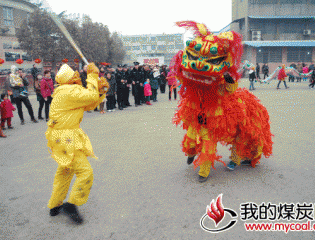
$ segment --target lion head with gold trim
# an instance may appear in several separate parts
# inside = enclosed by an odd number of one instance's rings
[[[174,67],[177,77],[181,82],[185,81],[191,81],[203,84],[211,84],[214,82],[220,83],[224,81],[224,75],[229,74],[236,82],[240,77],[237,72],[243,51],[242,40],[241,35],[232,31],[218,34],[220,35],[215,35],[210,32],[204,24],[201,24],[191,21],[176,22],[177,26],[194,30],[195,39],[186,41],[186,46],[184,50],[179,52],[174,58],[175,62]]]

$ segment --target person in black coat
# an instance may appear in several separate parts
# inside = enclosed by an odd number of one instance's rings
[[[289,80],[287,81],[291,82],[294,82],[295,78],[294,76],[290,74],[289,76]],[[297,68],[295,67],[297,67],[295,63],[293,63],[289,66],[291,67],[295,69]]]
[[[123,101],[125,106],[127,107],[131,106],[130,102],[129,101],[129,97],[130,89],[132,82],[131,78],[130,77],[130,69],[129,71],[128,66],[126,63],[124,66],[123,64],[124,78],[126,84],[125,91],[125,92],[123,96]]]
[[[123,70],[122,65],[119,64],[117,69],[116,71],[116,75],[117,93],[117,98],[118,106],[119,110],[123,110],[124,106],[123,96],[125,92],[126,85],[124,77],[124,73]]]
[[[264,75],[264,79],[269,76],[269,68],[267,64],[264,64],[262,68],[262,71]]]
[[[165,89],[167,80],[166,81],[167,74],[166,65],[163,65],[160,73],[160,91],[161,93],[165,93]]]
[[[310,79],[311,83],[309,86],[310,88],[314,88],[315,82],[315,71],[313,70],[312,74]]]
[[[260,79],[260,67],[259,63],[256,63],[256,75],[257,79]]]
[[[81,82],[82,82],[82,86],[85,88],[87,88],[87,84],[86,80],[87,78],[87,65],[84,65],[83,70],[80,74]]]
[[[136,108],[137,106],[141,105],[141,87],[143,86],[144,80],[143,72],[141,70],[139,66],[139,62],[134,62],[134,66],[135,65],[130,75],[132,80],[133,88],[133,92],[135,103]]]
[[[34,82],[35,81],[37,76],[39,72],[38,67],[37,69],[35,64],[33,64],[33,68],[31,70],[31,74],[33,78]]]
[[[107,72],[105,75],[108,82],[110,86],[106,94],[107,101],[106,103],[107,111],[110,112],[114,111],[115,101],[115,96],[117,89],[116,81],[112,74],[112,72]]]

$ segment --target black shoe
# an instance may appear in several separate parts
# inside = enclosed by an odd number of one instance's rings
[[[50,216],[55,216],[59,214],[63,206],[62,204],[61,206],[50,209]]]
[[[50,119],[46,119],[46,122],[50,121],[48,120]]]
[[[25,121],[23,119],[21,122],[21,125],[25,125]]]
[[[14,127],[10,126],[9,125],[8,129],[14,129]]]
[[[124,110],[123,107],[119,107],[119,110]]]
[[[39,122],[35,119],[30,120],[35,123],[37,123]]]
[[[2,127],[2,130],[6,130],[6,128],[4,127]]]
[[[191,157],[188,157],[187,162],[188,166],[189,165],[194,161],[195,156]]]
[[[63,209],[66,214],[67,215],[76,223],[81,224],[83,221],[83,219],[79,214],[77,210],[77,207],[73,204],[71,204],[67,202],[68,203],[63,204]]]
[[[205,177],[198,175],[198,181],[201,182],[205,182],[208,178],[209,177]]]
[[[37,118],[40,120],[44,120],[44,118],[40,117]]]

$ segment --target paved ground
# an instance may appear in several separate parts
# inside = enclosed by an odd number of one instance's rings
[[[151,106],[132,107],[122,111],[118,111],[101,115],[97,113],[86,113],[81,126],[90,138],[96,154],[101,161],[90,160],[95,176],[94,184],[88,203],[78,208],[86,221],[82,226],[73,225],[63,214],[50,218],[46,205],[51,193],[53,180],[57,165],[47,152],[45,135],[46,124],[42,122],[35,124],[31,123],[25,109],[26,125],[21,126],[16,112],[13,120],[14,130],[7,131],[8,139],[0,139],[0,187],[1,191],[0,202],[0,239],[166,239],[315,239],[314,232],[267,232],[263,231],[245,232],[244,223],[239,217],[237,224],[230,230],[220,233],[214,234],[203,231],[200,227],[199,222],[211,200],[223,192],[223,203],[226,208],[234,209],[240,215],[240,203],[251,202],[259,204],[263,202],[280,203],[313,203],[315,187],[314,167],[314,118],[315,90],[308,89],[307,82],[289,84],[290,89],[275,90],[275,81],[268,85],[256,84],[257,88],[253,93],[259,97],[268,110],[271,118],[271,131],[275,135],[273,156],[268,159],[262,159],[260,164],[254,169],[247,167],[238,168],[233,172],[228,171],[222,164],[216,164],[217,171],[212,171],[210,179],[202,184],[197,181],[197,171],[186,164],[186,158],[181,150],[180,145],[184,132],[172,125],[171,120],[176,107],[176,101],[169,102],[166,94],[158,94],[159,102]],[[228,162],[229,150],[225,147],[218,146],[224,161]],[[34,95],[30,97],[36,113],[38,106]],[[208,220],[204,223],[210,228],[214,228],[214,224]],[[230,220],[228,215],[221,224],[226,224]],[[243,87],[249,85],[248,80],[244,80]]]

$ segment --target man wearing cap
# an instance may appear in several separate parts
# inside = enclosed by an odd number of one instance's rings
[[[117,65],[116,75],[117,93],[117,98],[118,106],[119,110],[123,110],[124,106],[123,97],[125,90],[126,85],[124,77],[124,74],[123,69],[121,64]]]
[[[85,111],[92,110],[104,99],[104,95],[100,97],[99,91],[102,87],[98,81],[99,69],[92,63],[87,66],[87,84],[86,88],[82,87],[79,73],[73,71],[66,63],[61,67],[56,76],[56,81],[59,85],[54,92],[50,112],[50,119],[47,124],[48,128],[45,134],[48,141],[48,146],[51,151],[52,157],[58,164],[58,166],[54,181],[52,194],[47,207],[50,208],[50,216],[57,216],[63,207],[65,213],[76,223],[82,223],[83,219],[79,214],[76,207],[86,203],[93,183],[93,170],[86,157],[89,156],[97,159],[94,153],[90,140],[80,127],[83,117]],[[63,204],[68,192],[70,184],[75,173],[77,177],[67,202]]]
[[[139,62],[134,62],[134,68],[131,72],[131,77],[134,91],[133,92],[134,97],[135,101],[135,105],[136,107],[140,105],[141,105],[141,101],[140,103],[141,97],[141,84],[142,86],[144,82],[144,78],[143,73],[139,67]]]

